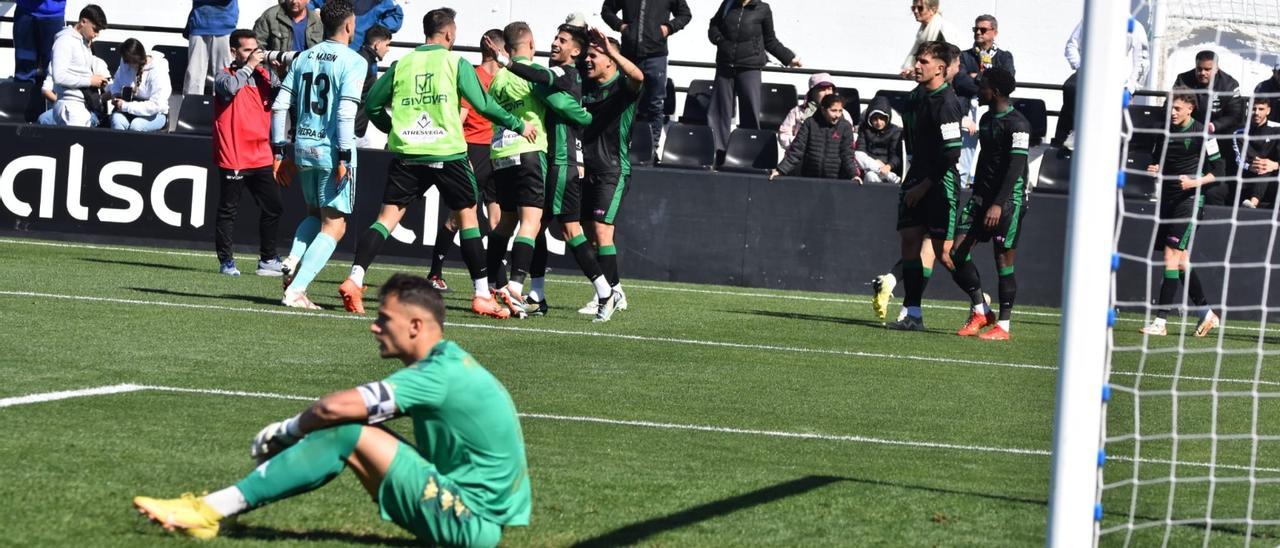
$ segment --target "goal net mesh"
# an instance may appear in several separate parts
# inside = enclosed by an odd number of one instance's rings
[[[1222,69],[1240,82],[1240,95],[1197,92],[1197,101],[1212,105],[1201,123],[1213,123],[1213,130],[1185,131],[1171,122],[1169,96],[1134,102],[1125,115],[1117,205],[1111,296],[1115,307],[1108,354],[1103,432],[1098,471],[1098,544],[1102,546],[1275,546],[1280,543],[1280,324],[1270,323],[1280,318],[1280,228],[1274,208],[1277,173],[1253,166],[1268,137],[1250,127],[1253,102],[1279,97],[1254,94],[1255,86],[1270,76],[1280,50],[1280,0],[1138,0],[1131,14],[1153,34],[1152,65],[1166,67],[1158,89],[1169,92],[1176,75],[1194,68],[1196,51],[1215,50]],[[1185,173],[1192,181],[1214,165],[1209,156],[1215,143],[1222,160],[1214,183],[1183,193],[1179,176],[1168,167],[1172,157],[1198,147],[1205,141],[1198,168]],[[1166,315],[1165,335],[1140,332]],[[1221,326],[1196,335],[1210,313],[1220,318]],[[1167,248],[1185,246],[1186,262],[1168,258]],[[1162,288],[1171,284],[1177,289],[1171,304],[1161,304]],[[1256,194],[1261,207],[1251,208],[1241,204]],[[1164,173],[1153,176],[1147,167],[1159,165]]]

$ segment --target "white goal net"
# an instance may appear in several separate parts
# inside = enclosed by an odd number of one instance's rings
[[[1097,472],[1095,542],[1101,546],[1275,546],[1280,544],[1280,323],[1280,241],[1275,205],[1276,170],[1269,163],[1280,159],[1269,139],[1280,141],[1280,128],[1267,129],[1252,122],[1253,105],[1279,96],[1258,97],[1253,91],[1280,62],[1280,0],[1139,0],[1130,14],[1148,27],[1151,36],[1152,88],[1170,92],[1177,76],[1197,67],[1197,52],[1214,51],[1221,81],[1229,72],[1240,90],[1190,90],[1205,112],[1193,111],[1198,126],[1177,121],[1178,100],[1167,97],[1126,109],[1119,164],[1123,183],[1116,186],[1111,303]],[[1085,98],[1084,110],[1115,103],[1109,98]]]

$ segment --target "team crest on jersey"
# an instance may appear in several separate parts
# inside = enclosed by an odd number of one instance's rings
[[[426,94],[431,92],[434,73],[426,73],[424,74],[419,74],[415,76],[415,92],[419,94]]]

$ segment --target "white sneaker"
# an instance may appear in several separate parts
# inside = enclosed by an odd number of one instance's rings
[[[590,315],[594,316],[597,312],[599,307],[598,299],[593,295],[587,304],[578,310],[578,314]]]
[[[892,184],[896,185],[901,183],[901,178],[898,174],[891,171],[890,173],[884,176],[884,180]]]
[[[597,307],[598,309],[592,323],[604,323],[609,321],[614,312],[617,308],[617,304],[621,296],[621,292],[614,291],[606,303]]]
[[[300,292],[294,293],[286,292],[281,302],[284,305],[288,307],[312,310],[320,310],[321,307],[311,302],[305,293]]]
[[[616,303],[615,308],[618,310],[626,310],[628,307],[628,303],[627,298],[621,286],[614,288],[612,296],[616,297]]]

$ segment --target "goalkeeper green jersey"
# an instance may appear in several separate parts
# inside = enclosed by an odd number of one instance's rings
[[[387,377],[384,383],[390,387],[397,410],[411,418],[414,428],[415,445],[422,456],[462,488],[460,496],[472,512],[501,525],[528,525],[531,511],[531,489],[522,432],[513,401],[504,386],[471,356],[452,341],[441,340],[424,359]]]

